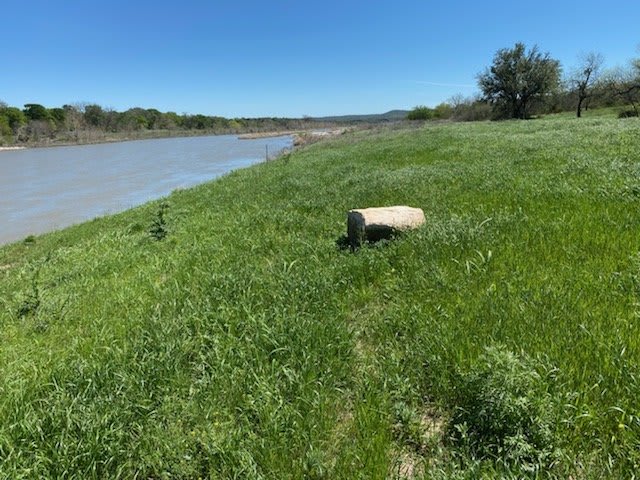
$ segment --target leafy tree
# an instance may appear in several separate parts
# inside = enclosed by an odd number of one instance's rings
[[[130,109],[125,112],[128,117],[128,121],[129,125],[133,127],[134,130],[152,129],[155,121],[156,117],[152,110],[147,110],[137,107],[135,107]]]
[[[146,128],[151,129],[155,129],[159,128],[162,123],[162,113],[156,109],[147,109],[143,111],[143,115],[146,120]]]
[[[102,107],[95,104],[86,105],[84,109],[84,119],[87,124],[96,127],[104,126],[106,118],[105,113]]]
[[[499,118],[516,118],[525,119],[530,117],[532,105],[536,100],[542,99],[559,85],[560,66],[558,61],[551,58],[548,53],[542,54],[535,45],[529,52],[523,43],[516,43],[513,49],[501,49],[495,54],[492,65],[485,72],[478,75],[478,82],[485,99],[493,105],[494,111]]]
[[[66,111],[62,108],[53,108],[49,110],[51,118],[52,118],[56,125],[56,128],[60,129],[64,126],[66,119]]]
[[[148,121],[145,115],[146,111],[143,109],[137,108],[133,108],[118,114],[117,123],[115,129],[119,131],[139,131],[148,128]]]
[[[25,104],[23,112],[29,120],[35,121],[39,121],[41,120],[46,121],[51,119],[50,113],[47,108],[39,104]]]
[[[211,118],[200,114],[195,115],[191,115],[185,118],[184,124],[187,129],[195,129],[202,130],[211,128],[213,123]]]
[[[170,129],[176,127],[182,127],[184,122],[183,117],[179,115],[175,112],[170,111],[163,114],[163,123],[165,127]]]
[[[237,132],[242,130],[243,126],[242,119],[234,118],[236,119],[233,119],[229,120],[228,126],[233,132]]]
[[[591,52],[582,56],[580,60],[580,64],[576,67],[569,78],[569,84],[577,96],[577,104],[576,115],[579,119],[581,116],[583,103],[595,95],[595,87],[599,80],[602,66],[604,62],[604,58],[600,53]]]
[[[453,110],[452,106],[445,102],[444,102],[437,105],[433,110],[434,118],[441,119],[445,119],[450,118],[453,114]]]
[[[12,131],[10,127],[7,119],[0,112],[0,145],[4,144],[6,140],[11,140],[12,136]]]
[[[417,106],[411,110],[407,115],[407,120],[428,120],[434,118],[434,112],[431,108],[424,106]]]
[[[5,107],[0,109],[0,115],[6,118],[8,124],[11,129],[14,136],[16,135],[21,127],[27,123],[27,118],[25,114],[18,108],[14,107]]]

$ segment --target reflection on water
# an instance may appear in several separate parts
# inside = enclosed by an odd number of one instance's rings
[[[209,180],[235,169],[248,166],[264,159],[267,147],[270,155],[292,146],[291,137],[282,137],[251,140],[239,140],[234,136],[210,136],[206,137],[174,138],[81,146],[47,148],[0,152],[0,244],[18,240],[28,235],[42,233],[61,228],[105,214],[118,212],[168,194],[175,189],[189,187]]]

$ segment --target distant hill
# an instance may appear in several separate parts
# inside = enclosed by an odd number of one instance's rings
[[[378,114],[352,115],[318,117],[314,117],[313,120],[327,122],[346,122],[350,123],[357,122],[383,122],[404,120],[409,112],[406,110],[392,110],[386,113]]]

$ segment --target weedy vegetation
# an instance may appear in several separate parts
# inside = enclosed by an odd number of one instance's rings
[[[168,233],[168,229],[167,222],[165,218],[166,213],[170,205],[166,202],[162,202],[159,206],[156,214],[153,219],[152,223],[149,229],[149,235],[154,239],[158,241],[162,240],[166,237]]]
[[[591,112],[578,121],[568,114],[529,121],[426,125],[421,128],[361,131],[300,149],[286,158],[231,173],[216,181],[171,195],[170,236],[163,201],[0,248],[0,475],[4,478],[363,478],[632,478],[640,467],[640,122]],[[428,222],[422,229],[354,251],[340,247],[348,208],[400,204],[424,208]]]

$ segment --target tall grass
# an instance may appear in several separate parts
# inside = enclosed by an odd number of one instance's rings
[[[147,231],[161,209],[160,202],[0,249],[0,475],[9,478],[383,478],[387,477],[462,478],[494,477],[623,478],[640,469],[640,328],[638,324],[640,285],[640,157],[638,146],[640,124],[634,119],[551,117],[527,122],[428,125],[422,129],[359,132],[293,153],[286,161],[272,161],[170,196],[171,209],[163,209],[163,242],[154,241]],[[351,208],[404,203],[425,209],[427,226],[397,239],[350,252],[335,245],[345,230],[346,211]],[[487,431],[494,447],[476,447]]]

